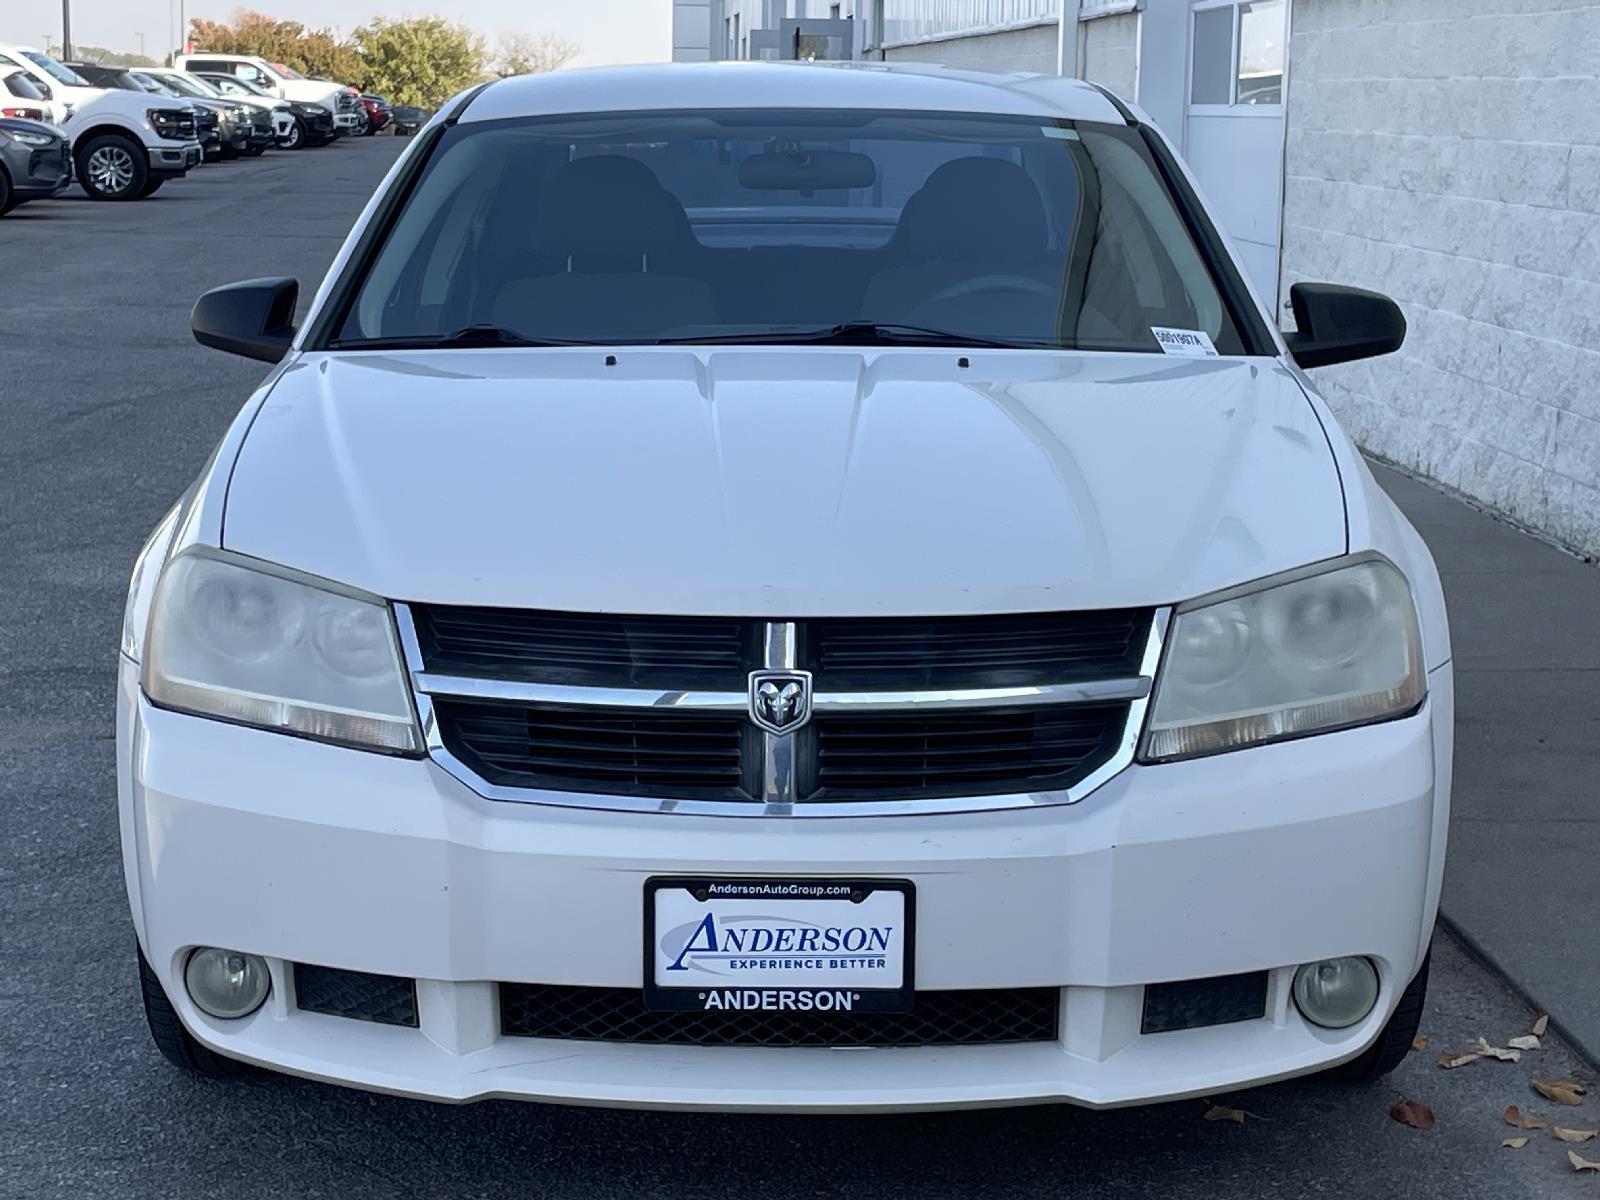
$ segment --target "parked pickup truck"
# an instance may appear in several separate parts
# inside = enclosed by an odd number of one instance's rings
[[[323,105],[333,113],[336,132],[353,135],[359,124],[359,103],[356,95],[345,86],[328,80],[307,79],[290,69],[255,56],[207,53],[176,56],[174,68],[195,73],[227,73],[255,84],[278,98]]]
[[[87,195],[96,200],[133,200],[153,194],[167,179],[180,177],[202,161],[202,149],[197,137],[195,110],[182,101],[121,90],[98,91],[96,98],[78,108],[60,127],[71,139],[77,178]]]

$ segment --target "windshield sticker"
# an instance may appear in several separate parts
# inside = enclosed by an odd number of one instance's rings
[[[1218,353],[1209,335],[1205,331],[1162,327],[1151,327],[1151,331],[1165,354],[1201,357],[1218,357]]]

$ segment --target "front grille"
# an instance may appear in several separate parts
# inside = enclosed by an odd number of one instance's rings
[[[1128,704],[1060,706],[919,715],[896,712],[820,717],[815,721],[816,775],[806,797],[819,800],[957,796],[996,791],[1055,791],[1073,786],[1115,751],[1127,721]]]
[[[431,672],[602,687],[743,688],[756,655],[755,624],[730,619],[642,617],[417,605],[411,609],[423,658]]]
[[[779,623],[747,618],[596,614],[416,604],[403,610],[444,749],[476,776],[495,786],[657,799],[897,803],[958,797],[1064,793],[1082,782],[1121,752],[1140,697],[1154,613],[1147,609],[967,617],[831,618]],[[754,725],[745,702],[751,671],[770,667],[769,654],[812,676],[817,707],[810,721],[773,743]]]
[[[888,1047],[982,1045],[1054,1041],[1057,1037],[1060,991],[1052,988],[918,992],[910,1013],[769,1012],[748,1010],[707,1013],[646,1010],[641,990],[514,983],[500,984],[502,1034],[509,1036],[603,1042],[713,1046],[816,1047]]]
[[[739,714],[702,714],[665,710],[475,702],[440,699],[434,712],[448,749],[490,783],[502,786],[627,795],[666,795],[708,799],[751,799],[755,789],[745,772],[757,755],[744,753],[749,723]]]
[[[818,688],[896,689],[1011,686],[1072,682],[1136,675],[1152,615],[1149,610],[1122,610],[885,621],[877,619],[838,619],[807,622],[809,653]]]
[[[418,1025],[415,985],[412,979],[299,963],[294,966],[295,1001],[298,1009],[371,1022],[414,1027]]]

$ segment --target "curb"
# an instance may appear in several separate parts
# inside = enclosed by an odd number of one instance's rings
[[[1536,1013],[1543,1013],[1549,1015],[1549,1029],[1553,1031],[1573,1049],[1589,1068],[1600,1074],[1600,1056],[1568,1027],[1555,1013],[1518,982],[1483,944],[1464,927],[1440,908],[1437,922],[1466,952],[1473,959],[1492,973]]]

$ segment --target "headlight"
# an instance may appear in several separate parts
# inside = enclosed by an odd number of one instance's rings
[[[179,136],[179,130],[181,123],[181,114],[173,110],[167,109],[151,109],[147,111],[147,118],[153,129],[158,135],[164,138],[175,138]]]
[[[157,585],[143,665],[143,689],[152,702],[163,707],[341,744],[391,752],[414,753],[421,748],[390,609],[383,602],[328,583],[212,551],[180,553],[168,563]]]
[[[1338,562],[1264,581],[1178,611],[1171,623],[1140,755],[1146,763],[1182,759],[1402,716],[1416,708],[1427,692],[1415,609],[1405,580],[1393,565],[1376,556]]]
[[[7,135],[21,144],[33,146],[45,146],[51,144],[55,140],[51,135],[15,130],[5,130],[0,133]]]

